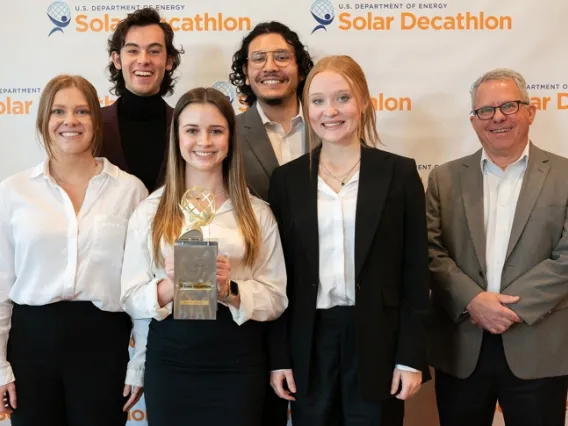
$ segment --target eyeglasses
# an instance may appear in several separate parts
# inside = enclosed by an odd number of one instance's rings
[[[472,114],[476,115],[479,119],[484,120],[488,120],[493,118],[497,109],[499,109],[503,115],[511,115],[517,113],[521,105],[527,105],[529,103],[518,100],[515,101],[509,101],[495,107],[490,106],[486,106],[472,111]]]
[[[267,60],[269,54],[271,54],[273,60],[277,66],[283,68],[288,66],[294,57],[293,53],[287,50],[283,49],[271,51],[258,51],[254,52],[247,58],[251,67],[258,69],[262,68],[265,64]]]

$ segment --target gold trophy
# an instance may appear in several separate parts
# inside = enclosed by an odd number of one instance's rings
[[[217,303],[216,262],[218,250],[218,241],[203,239],[203,233],[201,228],[207,225],[213,220],[216,208],[215,203],[215,196],[209,189],[202,187],[192,187],[185,192],[180,202],[180,207],[184,214],[184,224],[181,235],[176,242],[174,248],[174,298],[173,313],[174,319],[212,320],[216,319]]]

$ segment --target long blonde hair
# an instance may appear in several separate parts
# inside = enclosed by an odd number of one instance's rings
[[[309,91],[313,80],[316,75],[322,72],[334,72],[342,76],[348,83],[353,92],[357,103],[361,111],[361,118],[358,128],[358,137],[363,145],[375,147],[381,143],[376,127],[376,116],[370,93],[365,75],[359,64],[349,56],[345,55],[334,55],[325,57],[318,61],[307,76],[303,93],[303,110],[308,131],[308,147],[310,152],[321,145],[321,141],[314,132],[309,119],[309,110],[310,106]]]
[[[260,238],[260,230],[252,206],[246,183],[239,139],[237,135],[235,114],[232,106],[224,94],[212,88],[195,88],[184,94],[178,101],[174,110],[170,131],[164,191],[152,222],[152,234],[153,256],[156,265],[163,266],[164,260],[161,251],[161,242],[171,246],[179,236],[182,229],[184,216],[178,204],[186,190],[185,177],[186,162],[181,155],[179,145],[179,117],[182,111],[191,104],[210,104],[216,107],[229,123],[229,146],[228,153],[222,164],[223,182],[228,191],[228,195],[232,203],[238,228],[245,241],[245,251],[243,262],[250,267],[257,258]]]

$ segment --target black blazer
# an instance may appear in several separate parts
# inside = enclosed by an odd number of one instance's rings
[[[103,139],[100,151],[97,155],[105,157],[112,163],[127,173],[131,173],[127,164],[122,146],[119,127],[118,110],[118,98],[114,103],[109,106],[101,108],[101,112]],[[167,151],[168,143],[166,143],[166,149],[164,157],[162,161],[161,170],[158,177],[155,188],[146,188],[151,192],[161,186],[165,174],[167,159]],[[166,111],[167,123],[165,136],[167,141],[169,137],[171,123],[173,115],[173,108],[166,104]]]
[[[424,380],[430,379],[426,356],[426,321],[429,310],[429,280],[424,188],[417,172],[414,160],[372,148],[361,148],[360,176],[356,212],[355,246],[356,318],[358,373],[363,398],[370,402],[381,402],[389,397],[393,371],[396,363],[423,370]],[[270,370],[293,368],[298,393],[305,394],[309,389],[310,366],[319,277],[319,253],[317,211],[317,174],[320,150],[313,151],[311,168],[308,154],[275,170],[270,181],[269,200],[279,225],[287,268],[289,307],[274,324],[270,337]]]

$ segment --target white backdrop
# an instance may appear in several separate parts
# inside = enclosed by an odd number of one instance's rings
[[[175,93],[166,100],[173,106],[184,91],[199,85],[214,85],[226,89],[238,111],[240,105],[232,87],[226,84],[233,54],[243,37],[257,22],[278,19],[297,31],[315,59],[330,54],[349,54],[359,62],[365,71],[376,103],[379,130],[386,149],[415,158],[421,175],[425,180],[432,167],[474,151],[480,146],[469,124],[469,87],[479,75],[491,68],[508,67],[521,72],[527,80],[532,99],[539,109],[532,131],[532,139],[538,146],[568,156],[568,120],[568,62],[563,35],[568,14],[568,2],[561,0],[522,1],[514,0],[446,0],[436,3],[383,0],[378,3],[361,3],[320,0],[288,0],[284,3],[258,0],[194,0],[183,3],[155,0],[151,3],[139,3],[135,0],[91,1],[16,0],[3,3],[0,17],[3,59],[0,68],[0,179],[37,163],[44,158],[33,129],[41,89],[50,78],[59,73],[81,74],[96,85],[103,106],[116,99],[108,91],[106,41],[117,22],[130,11],[148,5],[155,6],[176,30],[175,43],[185,49]],[[146,425],[144,406],[141,402],[130,414],[129,425]],[[502,416],[497,412],[495,425],[503,425]],[[0,423],[4,426],[11,422],[0,414]]]

